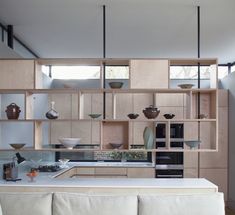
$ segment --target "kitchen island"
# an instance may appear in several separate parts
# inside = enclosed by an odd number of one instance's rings
[[[78,178],[80,177],[72,178],[59,178],[58,176],[69,170],[80,165],[76,164],[70,164],[70,166],[55,173],[41,173],[36,177],[35,182],[29,182],[29,178],[27,177],[25,172],[20,172],[19,177],[23,180],[15,182],[8,182],[4,180],[0,180],[0,192],[67,192],[90,193],[120,193],[133,194],[176,193],[201,193],[218,192],[218,187],[214,184],[207,180],[202,178],[188,179],[190,178],[176,179],[166,179],[144,178]],[[152,165],[146,165],[150,168],[152,168]],[[101,164],[95,164],[99,166],[103,164]],[[144,164],[143,167],[147,167]]]

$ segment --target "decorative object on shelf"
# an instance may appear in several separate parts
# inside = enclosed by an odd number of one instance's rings
[[[71,160],[64,158],[58,160],[60,164],[60,166],[59,164],[60,168],[68,168],[68,167],[67,163]]]
[[[122,88],[123,84],[123,82],[109,82],[109,86],[113,89],[118,89]]]
[[[199,140],[191,140],[187,141],[184,141],[186,145],[190,147],[190,149],[194,149],[198,147],[199,145],[200,143],[201,145],[201,141]]]
[[[180,87],[182,89],[190,89],[195,85],[193,84],[179,84],[178,87]]]
[[[114,149],[118,149],[124,144],[122,143],[109,143],[112,148]]]
[[[135,113],[131,113],[127,115],[130,119],[137,119],[139,116],[140,115]]]
[[[29,178],[29,182],[35,182],[35,179],[38,175],[38,171],[35,169],[31,169],[31,171],[26,174]]]
[[[199,119],[204,119],[208,118],[208,115],[206,114],[200,114],[199,117]]]
[[[144,149],[145,147],[145,145],[141,144],[142,145],[138,144],[131,144],[130,147],[131,145],[131,149]]]
[[[159,115],[160,111],[157,107],[153,107],[153,105],[149,105],[151,106],[145,108],[143,111],[144,114],[146,118],[150,119],[154,119]]]
[[[163,116],[167,119],[172,119],[176,116],[173,114],[164,114]]]
[[[46,113],[46,117],[49,119],[57,119],[59,117],[59,113],[55,110],[54,105],[55,107],[55,102],[53,101],[51,101],[51,109]]]
[[[154,135],[152,129],[149,127],[145,127],[143,135],[145,149],[153,149],[154,143]]]
[[[10,119],[18,119],[21,111],[19,106],[18,106],[14,103],[10,103],[12,104],[8,105],[5,111],[7,115],[7,118]]]
[[[22,148],[27,144],[24,143],[13,143],[9,144],[9,145],[16,150],[18,150]]]
[[[58,139],[61,144],[68,149],[73,149],[73,147],[74,147],[78,144],[80,143],[81,138],[62,138]]]
[[[92,114],[89,114],[89,116],[93,119],[99,118],[102,114],[97,114],[99,113],[95,114],[96,113]]]

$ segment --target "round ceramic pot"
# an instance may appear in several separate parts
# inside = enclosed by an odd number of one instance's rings
[[[148,107],[143,110],[143,112],[146,118],[150,119],[154,119],[159,115],[160,111],[158,108],[154,107],[152,105]]]
[[[12,104],[8,105],[5,111],[7,115],[7,118],[10,119],[18,119],[21,111],[19,106],[18,106],[14,103],[10,103]]]

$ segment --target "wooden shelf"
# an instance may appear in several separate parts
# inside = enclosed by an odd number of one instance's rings
[[[173,123],[188,123],[190,128],[190,123],[198,126],[199,122],[207,122],[214,125],[216,133],[216,150],[218,147],[218,88],[200,89],[195,88],[191,89],[169,88],[169,65],[176,65],[211,65],[213,73],[217,75],[217,68],[213,66],[217,64],[217,59],[137,59],[111,59],[107,58],[103,59],[75,59],[42,59],[30,60],[32,69],[28,71],[32,75],[33,81],[29,81],[29,85],[14,85],[26,89],[0,89],[0,94],[22,94],[24,101],[24,108],[21,106],[24,111],[24,119],[14,120],[0,119],[0,123],[17,122],[26,122],[33,123],[33,135],[34,147],[28,148],[24,148],[18,151],[63,151],[67,152],[88,151],[143,152],[159,152],[169,151],[171,152],[188,151],[192,152],[217,151],[213,149],[175,149],[170,147],[170,141],[174,141],[170,138],[170,125]],[[145,88],[157,86],[153,83],[149,86],[137,84],[130,80],[130,86],[133,89],[105,89],[101,88],[95,89],[60,88],[56,89],[42,89],[42,76],[41,65],[93,65],[100,67],[100,87],[102,87],[102,65],[104,62],[107,66],[118,65],[127,65],[131,67],[130,75],[133,74],[133,61],[139,61],[141,68],[147,68],[150,72],[155,71],[152,66],[159,63],[154,61],[159,60],[163,66],[156,68],[163,68],[162,72],[168,75],[164,83],[157,83],[159,88],[147,89]],[[131,149],[131,143],[141,143],[143,128],[147,126],[154,128],[156,123],[166,123],[166,141],[167,147],[149,150],[141,149]],[[83,135],[81,139],[85,142],[100,143],[99,148],[77,148],[72,150],[64,148],[52,148],[43,147],[44,133],[44,128],[48,129],[48,143],[56,143],[59,136],[73,136],[77,134]],[[35,113],[34,106],[39,101],[36,94],[45,94],[47,103],[53,99],[62,106],[57,106],[59,112],[63,118],[54,120],[43,118],[45,116],[44,111]],[[178,119],[166,119],[162,118],[150,119],[143,118],[142,111],[146,106],[142,104],[157,105],[157,99],[162,99],[161,113],[174,113]],[[208,115],[211,118],[205,119],[194,119],[197,115],[196,103],[199,93],[205,97],[210,107],[206,112],[200,112]],[[107,105],[106,109],[108,113],[105,115],[112,119],[93,119],[85,118],[89,112],[97,113],[101,113],[100,108],[102,105]],[[124,143],[124,148],[117,150],[112,149],[109,142],[120,142]],[[140,114],[139,119],[131,120],[126,115],[132,111]],[[106,103],[103,104],[103,95],[106,95]],[[176,110],[180,102],[182,110]],[[24,73],[27,64],[20,70]],[[212,75],[211,81],[218,81]],[[8,151],[16,151],[13,149],[1,149]],[[1,84],[7,88],[12,85]],[[144,69],[143,77],[147,77]],[[214,83],[210,87],[218,87]],[[141,141],[134,141],[134,133],[136,139]],[[127,102],[123,110],[119,111]],[[92,101],[97,107],[92,106]],[[7,80],[11,81],[7,74]],[[58,98],[61,93],[62,99]],[[91,103],[90,108],[86,107]],[[176,97],[181,97],[178,101]],[[174,100],[169,103],[168,100]],[[65,96],[67,100],[64,102]],[[134,123],[141,123],[139,125]],[[176,101],[177,105],[173,102]],[[81,122],[81,125],[77,122]]]
[[[160,89],[104,89],[100,88],[96,89],[84,89],[64,88],[55,88],[51,89],[0,89],[0,94],[25,94],[26,92],[30,94],[76,94],[80,92],[86,94],[90,94],[109,93],[115,93],[119,94],[124,93],[136,94],[163,93],[173,93],[171,94],[180,93],[191,93],[189,92],[195,93],[199,93],[197,92],[204,93],[211,93],[217,91],[217,89],[215,88],[201,89],[192,88],[194,89],[182,89],[178,88]]]

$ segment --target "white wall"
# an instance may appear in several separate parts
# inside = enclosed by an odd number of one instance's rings
[[[21,58],[21,56],[16,53],[16,52],[5,45],[5,43],[0,42],[0,58]]]
[[[229,90],[229,159],[229,179],[228,202],[229,206],[235,209],[235,155],[235,131],[234,133],[235,125],[235,83],[235,72],[233,72],[221,80],[221,86],[224,88]]]

